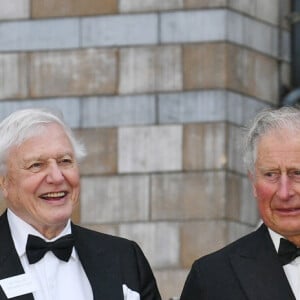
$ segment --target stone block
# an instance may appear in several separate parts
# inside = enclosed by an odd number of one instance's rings
[[[151,199],[152,219],[157,220],[186,220],[222,218],[225,214],[225,195],[226,191],[225,180],[225,173],[221,172],[212,172],[194,173],[164,174],[151,175]]]
[[[246,224],[253,226],[257,225],[258,217],[258,213],[256,201],[253,196],[252,192],[252,188],[250,183],[247,177],[229,173],[227,175],[227,193],[226,218],[227,218],[236,222]]]
[[[86,128],[89,127],[100,127],[132,125],[142,125],[155,124],[156,116],[155,95],[131,95],[129,96],[121,96],[99,97],[84,98],[82,102],[82,126]]]
[[[140,246],[148,259],[151,266],[155,269],[159,269],[177,267],[179,264],[179,231],[178,224],[174,224],[165,222],[160,222],[158,223],[146,223],[124,224],[120,224],[120,236],[136,241]]]
[[[276,104],[278,100],[278,64],[277,60],[265,55],[246,49],[240,48],[235,46],[229,45],[228,50],[227,78],[228,82],[227,84],[228,88],[247,95]]]
[[[265,108],[270,107],[270,103],[264,102],[265,101],[260,101],[252,97],[248,97],[238,93],[228,92],[227,95],[226,108],[227,106],[227,120],[235,124],[240,125],[244,125],[250,121],[259,111]]]
[[[218,121],[222,121],[226,119],[226,113],[227,91],[222,91],[213,90],[209,91],[186,92],[180,93],[159,94],[158,99],[158,115],[159,123],[188,123],[197,122]]]
[[[171,12],[161,13],[161,41],[164,43],[181,43],[211,41],[221,40],[225,39],[227,29],[226,28],[226,10],[204,10],[194,11],[189,11]]]
[[[45,50],[58,49],[75,48],[79,47],[79,19],[68,19],[24,21],[18,21],[4,22],[0,23],[0,51],[24,51]]]
[[[254,0],[250,1],[238,0],[230,0],[228,6],[233,9],[249,15],[263,21],[271,23],[278,26],[279,1],[281,0]],[[288,2],[290,1],[286,1],[284,2]]]
[[[121,94],[164,91],[176,91],[182,89],[182,78],[181,55],[181,48],[178,46],[156,46],[154,47],[126,48],[120,50],[120,70],[119,93]]]
[[[76,132],[85,145],[86,146],[87,154],[86,158],[80,164],[81,175],[88,175],[113,174],[117,172],[117,128],[90,128],[88,129],[78,129]]]
[[[163,171],[177,171],[182,169],[182,127],[178,125],[173,126],[123,127],[119,128],[118,145],[118,169],[120,173],[150,172]]]
[[[92,223],[96,224],[100,223],[114,223],[132,221],[144,221],[149,219],[149,178],[146,176],[113,176],[107,177],[95,176],[91,177],[85,176],[81,180],[81,222],[86,223]]]
[[[181,224],[181,258],[182,266],[186,268],[190,268],[193,262],[200,257],[218,250],[255,229],[255,227],[250,225],[219,220],[192,222]],[[200,234],[195,235],[195,232]]]
[[[291,13],[292,9],[292,1],[280,0],[279,1],[279,14],[280,26],[285,29],[290,30],[290,21],[288,17]]]
[[[27,71],[28,67],[27,62],[27,54],[0,54],[0,99],[7,98],[20,98],[28,96],[28,90]]]
[[[158,11],[175,9],[179,9],[183,7],[183,0],[163,0],[165,1],[157,0],[146,0],[142,1],[138,0],[120,0],[119,3],[119,8],[120,12],[124,13],[125,12],[139,12],[154,11]]]
[[[189,124],[184,126],[183,137],[183,170],[197,170],[222,169],[226,167],[228,158],[227,159],[226,138],[226,125],[223,123],[209,123],[207,124],[204,123],[200,124]]]
[[[30,108],[39,107],[37,108],[43,107],[52,109],[62,113],[63,117],[65,121],[70,127],[77,128],[80,126],[80,108],[81,110],[80,101],[78,98],[56,98],[54,99],[35,99],[8,101],[0,101],[0,120],[4,118],[13,112],[20,109]]]
[[[50,0],[52,1],[44,0],[32,0],[31,3],[32,18],[42,18],[59,17],[63,17],[82,16],[91,15],[112,14],[117,12],[117,0],[100,0],[102,1],[94,0],[87,0],[83,1],[73,0],[64,0],[63,2],[59,0]]]
[[[217,250],[224,246],[228,242],[227,235],[227,222],[219,220],[209,220],[207,221],[195,221],[181,224],[181,239],[180,243],[181,247],[181,261],[182,267],[186,268],[190,268],[195,259]]]
[[[291,83],[291,64],[283,62],[281,62],[280,71],[279,69],[280,75],[279,75],[280,77],[282,82],[282,86],[285,87],[290,87]]]
[[[0,0],[0,8],[1,6],[0,15],[0,20],[11,19],[18,19],[29,18],[30,14],[30,1],[28,0]]]
[[[234,126],[232,125],[228,125],[227,127],[227,131],[224,137],[224,138],[227,142],[226,157],[227,155],[227,169],[240,173],[247,174],[247,170],[244,168],[243,157],[243,143],[242,139],[243,135],[243,131],[241,127]]]
[[[209,44],[189,45],[184,48],[184,89],[215,88],[226,88],[273,103],[277,103],[278,95],[278,71],[277,60],[257,52],[229,44],[217,43],[213,44]],[[213,63],[214,60],[218,61],[218,56],[220,61],[217,64]]]
[[[228,45],[224,43],[202,43],[204,44],[186,45],[183,49],[183,59],[184,89],[191,90],[198,88],[209,89],[226,88],[228,75],[227,64],[229,64],[227,57]]]
[[[154,274],[158,284],[158,287],[160,291],[162,299],[168,300],[171,299],[177,300],[181,294],[183,287],[185,281],[188,274],[188,270],[186,269],[169,269],[164,270],[154,270]]]
[[[281,38],[279,42],[280,44],[279,46],[280,50],[278,54],[282,60],[283,60],[290,63],[292,58],[291,57],[291,34],[290,32],[286,30],[282,30],[281,34]]]
[[[185,43],[216,42],[227,41],[238,44],[274,57],[278,57],[278,30],[275,26],[230,10],[224,9],[212,9],[210,10],[205,10],[185,11],[161,13],[161,35],[160,40],[164,43]],[[261,32],[258,36],[257,32]]]
[[[226,16],[227,32],[226,40],[260,52],[274,57],[276,58],[279,54],[278,39],[279,37],[278,28],[270,24],[260,21],[254,19],[238,13],[229,10]],[[256,34],[259,32],[261,34]]]
[[[223,7],[227,6],[227,0],[184,0],[185,9],[186,8],[190,9],[197,8],[208,8]]]
[[[132,15],[125,14],[121,15],[83,18],[81,22],[81,43],[83,47],[100,46],[110,46],[133,45],[139,45],[156,44],[158,41],[157,31],[158,33],[158,20],[156,14],[152,14],[138,15],[140,14]]]
[[[115,92],[116,88],[116,49],[90,49],[88,50],[69,51],[59,52],[49,52],[31,53],[31,60],[30,72],[31,84],[31,93],[32,97],[62,96],[98,94],[110,94]]]

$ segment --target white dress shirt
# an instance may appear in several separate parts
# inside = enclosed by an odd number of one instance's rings
[[[8,210],[8,220],[14,243],[18,254],[25,272],[31,279],[36,287],[36,289],[33,294],[35,300],[64,300],[68,299],[77,300],[93,300],[93,295],[91,286],[82,266],[75,248],[74,247],[70,258],[68,262],[61,261],[50,251],[46,253],[44,257],[41,260],[34,264],[29,264],[25,251],[28,233],[45,239],[42,235],[31,226],[18,217],[10,210]],[[71,233],[70,219],[68,223],[61,234],[51,241],[55,240],[64,235]]]
[[[294,294],[296,298],[296,300],[300,300],[300,257],[297,257],[297,258],[288,264],[284,265],[283,268],[290,285]],[[280,242],[280,238],[284,238],[284,237],[275,232],[270,229],[268,229],[276,250],[278,252]]]

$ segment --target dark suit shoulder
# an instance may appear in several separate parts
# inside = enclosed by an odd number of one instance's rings
[[[270,251],[275,251],[271,240],[268,233],[267,228],[263,225],[257,230],[244,236],[237,240],[214,252],[201,257],[194,262],[185,283],[181,298],[181,300],[189,300],[210,299],[208,300],[221,299],[223,300],[228,299],[247,299],[247,298],[240,286],[240,282],[238,281],[235,269],[232,264],[233,260],[236,261],[241,257],[245,257],[247,261],[253,261],[253,258],[261,253],[260,249],[264,249],[264,253],[267,248],[270,248]]]
[[[150,266],[142,250],[136,242],[128,239],[107,234],[95,231],[76,225],[72,224],[72,229],[75,239],[75,247],[84,266],[86,266],[86,270],[91,268],[98,269],[101,274],[105,274],[113,278],[110,280],[114,285],[119,280],[132,290],[137,291],[140,295],[141,299],[146,300],[161,300],[157,285]],[[102,271],[106,268],[106,272]]]
[[[225,256],[230,255],[228,256],[235,255],[237,252],[241,255],[251,256],[257,254],[258,247],[268,247],[272,249],[273,245],[266,226],[263,225],[255,231],[254,231],[242,237],[231,243],[216,251],[206,255],[196,260],[195,263],[200,262],[209,262],[215,260],[219,260],[219,259],[223,260]]]
[[[108,234],[92,230],[78,225],[72,224],[72,231],[75,236],[75,239],[79,239],[79,240],[83,239],[87,241],[92,241],[93,243],[93,247],[95,247],[98,243],[101,244],[101,248],[107,250],[107,248],[112,250],[116,248],[119,252],[122,249],[127,248],[136,247],[137,243],[131,240],[121,237]]]

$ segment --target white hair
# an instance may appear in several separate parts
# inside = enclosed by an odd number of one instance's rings
[[[44,128],[48,124],[54,123],[60,125],[69,139],[75,154],[75,158],[79,161],[84,158],[86,153],[84,145],[78,140],[76,138],[71,129],[63,120],[62,114],[57,111],[41,108],[34,108],[30,109],[23,109],[14,112],[4,119],[0,124],[0,174],[4,175],[6,171],[6,160],[9,152],[12,147],[17,146],[29,138],[38,135]]]
[[[286,106],[278,109],[265,109],[258,113],[254,119],[248,127],[244,139],[243,149],[244,151],[244,162],[247,170],[253,172],[256,159],[257,151],[257,145],[261,137],[267,134],[271,131],[285,128],[296,131],[300,134],[300,111],[299,107]]]

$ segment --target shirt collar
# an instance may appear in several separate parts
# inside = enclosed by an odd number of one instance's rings
[[[279,247],[280,243],[280,239],[283,238],[285,238],[279,234],[271,229],[269,227],[268,229],[269,233],[274,245],[277,252],[278,252]]]
[[[25,255],[26,250],[27,236],[30,234],[37,236],[44,239],[48,241],[45,237],[34,228],[19,217],[15,214],[9,209],[8,208],[7,213],[8,221],[13,240],[16,250],[19,256],[20,257],[24,255]],[[72,233],[71,232],[71,223],[69,219],[67,223],[67,224],[63,230],[58,236],[51,240],[49,241],[53,241],[59,238],[64,235]],[[70,256],[75,257],[75,252],[73,247],[72,255]]]

